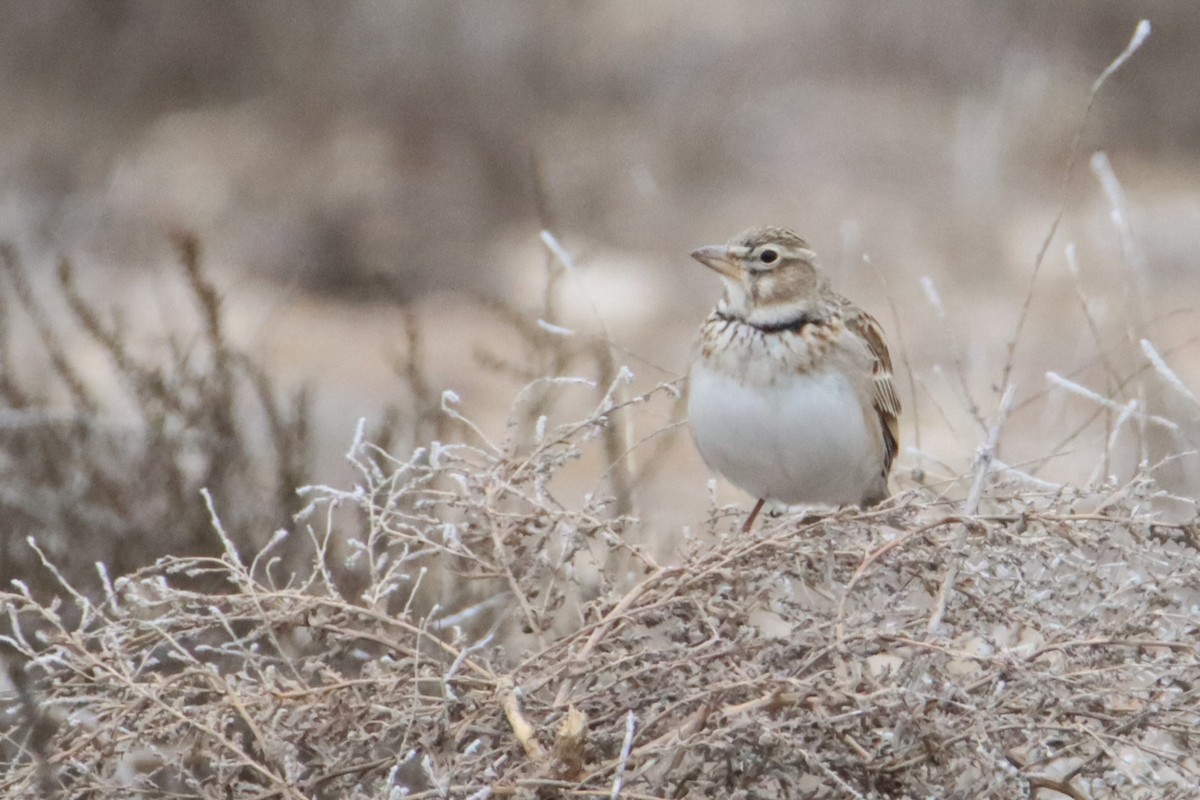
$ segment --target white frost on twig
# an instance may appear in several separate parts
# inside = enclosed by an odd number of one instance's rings
[[[548,230],[543,229],[540,233],[540,239],[553,256],[569,271],[574,271],[575,267],[574,261],[566,250],[554,235]]]
[[[993,455],[991,461],[994,472],[1003,472],[1005,477],[1015,478],[1028,487],[1036,490],[1056,492],[1060,491],[1064,488],[1063,484],[1043,480],[1007,464]]]
[[[1094,82],[1091,91],[1094,94],[1098,92],[1103,83],[1123,65],[1140,47],[1151,32],[1151,25],[1148,20],[1144,19],[1138,23],[1132,36],[1126,47],[1106,68]]]
[[[541,329],[553,334],[563,336],[571,336],[575,334],[572,329],[550,323],[545,320],[539,318],[536,323]]]
[[[1200,400],[1184,383],[1179,377],[1167,364],[1150,341],[1146,339],[1141,339],[1140,344],[1142,350],[1162,379],[1195,406],[1200,407]]]
[[[930,276],[922,276],[920,282],[928,300],[935,310],[940,318],[945,319],[946,315],[941,299],[940,295],[933,280]]]
[[[1075,394],[1118,412],[1124,412],[1126,407],[1054,372],[1048,371],[1045,375],[1050,382]],[[1178,430],[1178,424],[1161,416],[1136,413],[1133,415],[1138,419],[1154,423],[1170,430]]]
[[[633,711],[629,710],[626,717],[625,733],[618,765],[613,781],[610,800],[618,800],[621,791],[626,770],[632,747],[633,739],[636,727],[637,719]]]

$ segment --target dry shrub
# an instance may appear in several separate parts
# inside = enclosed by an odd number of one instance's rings
[[[917,488],[879,509],[775,520],[749,536],[736,535],[737,515],[714,507],[702,534],[682,537],[669,563],[658,563],[638,541],[638,520],[614,513],[611,492],[566,493],[555,481],[565,467],[588,457],[622,416],[670,399],[670,387],[622,401],[619,374],[590,415],[557,423],[540,416],[531,434],[492,443],[444,397],[441,410],[469,433],[457,444],[428,443],[403,461],[359,439],[349,453],[360,480],[348,490],[312,486],[292,537],[308,538],[316,555],[306,578],[273,561],[279,537],[248,563],[213,516],[224,552],[216,557],[170,558],[113,582],[98,603],[70,591],[83,624],[64,624],[63,610],[20,591],[1,596],[17,618],[38,617],[36,640],[17,631],[6,643],[22,657],[4,697],[2,795],[9,797],[185,795],[203,797],[1027,797],[1191,797],[1199,779],[1200,667],[1194,609],[1200,598],[1200,555],[1196,524],[1166,524],[1152,511],[1157,490],[1148,479],[1044,494],[996,480],[983,447],[968,513]],[[336,575],[348,567],[366,576],[362,593],[345,594]],[[222,591],[202,594],[179,583],[200,577],[222,581]],[[332,555],[341,535],[351,535],[349,564]]]
[[[200,488],[207,488],[217,499],[238,548],[254,551],[300,507],[293,488],[306,479],[311,456],[305,391],[281,398],[260,366],[226,338],[218,289],[203,271],[199,245],[193,237],[182,234],[175,239],[183,282],[194,315],[175,317],[161,347],[147,347],[116,313],[103,308],[79,290],[70,261],[61,261],[54,291],[37,292],[13,246],[0,246],[0,498],[0,583],[20,580],[44,600],[61,590],[25,541],[32,534],[73,587],[90,595],[99,592],[98,561],[114,575],[123,575],[168,553],[219,555],[206,511],[198,501]],[[106,365],[112,387],[83,366],[88,348]],[[38,348],[22,347],[16,342],[30,329]]]
[[[969,474],[943,476],[948,486],[970,487],[961,501],[915,486],[876,510],[786,517],[739,536],[737,514],[713,507],[701,533],[682,532],[668,558],[656,557],[634,512],[632,450],[628,415],[675,402],[676,389],[666,384],[632,397],[607,345],[562,344],[549,290],[538,317],[514,316],[513,325],[533,350],[534,380],[516,399],[504,439],[495,441],[458,412],[453,395],[432,404],[414,353],[419,337],[411,325],[409,359],[401,364],[428,429],[458,432],[454,444],[428,439],[403,460],[359,434],[349,454],[359,479],[350,489],[305,486],[306,507],[250,560],[208,501],[214,554],[170,557],[109,581],[95,599],[44,555],[43,567],[67,602],[43,602],[21,582],[0,597],[9,613],[7,682],[0,684],[0,794],[11,797],[626,797],[950,797],[1185,798],[1200,784],[1200,663],[1195,609],[1200,605],[1200,523],[1194,513],[1171,521],[1161,510],[1188,504],[1156,484],[1147,458],[1127,480],[1090,481],[1075,489],[1034,478],[999,462],[995,452],[1014,397],[1009,377],[1028,301],[1013,336],[1000,407]],[[1149,341],[1138,340],[1152,367],[1133,372],[1138,396],[1169,389],[1186,399],[1183,459],[1199,403]],[[1132,398],[1106,397],[1060,378],[1056,382],[1119,416],[1104,424],[1103,477],[1123,427],[1155,421]],[[586,363],[598,378],[591,412],[563,415],[557,403],[576,381],[559,376]],[[524,375],[524,366],[493,355],[492,368]],[[295,565],[297,541],[313,554],[307,569]],[[570,260],[548,235],[546,245],[565,268]]]

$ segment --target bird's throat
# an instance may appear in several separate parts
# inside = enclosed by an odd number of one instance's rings
[[[724,309],[718,309],[716,315],[719,319],[748,325],[764,333],[800,332],[805,326],[821,322],[819,318],[802,309],[789,309],[787,314],[778,316],[756,315],[748,317],[732,313]]]

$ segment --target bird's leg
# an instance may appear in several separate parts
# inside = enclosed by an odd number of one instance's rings
[[[759,498],[756,503],[741,529],[741,533],[748,533],[764,504],[766,498]]]

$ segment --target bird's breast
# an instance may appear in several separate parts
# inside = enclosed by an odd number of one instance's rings
[[[877,479],[882,457],[882,442],[879,432],[870,429],[863,405],[863,386],[830,354],[834,342],[814,331],[814,335],[758,336],[731,329],[716,331],[727,338],[724,342],[702,332],[702,345],[690,372],[689,416],[696,444],[706,463],[736,485],[753,495],[792,503],[857,504]]]
[[[705,323],[700,332],[697,360],[712,370],[735,377],[748,385],[769,386],[789,377],[819,369],[845,331],[842,320],[835,318],[821,324],[808,324],[800,326],[795,330],[767,332],[741,321],[713,314]]]

